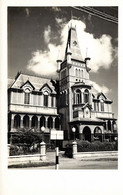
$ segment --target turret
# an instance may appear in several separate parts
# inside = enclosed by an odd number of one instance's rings
[[[90,63],[91,58],[87,57],[85,59],[86,68],[88,72],[91,70]]]
[[[57,62],[57,72],[59,72],[61,68],[61,64],[62,60],[60,59],[60,55],[58,55],[58,58],[56,62]]]

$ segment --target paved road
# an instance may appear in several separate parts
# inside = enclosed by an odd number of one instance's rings
[[[88,159],[84,160],[80,158],[81,159],[75,159],[67,158],[61,155],[60,154],[59,161],[59,169],[73,169],[71,170],[76,169],[117,169],[118,167],[118,162],[117,157],[109,158],[109,157],[101,159],[98,158],[96,161],[96,159],[92,160],[93,159]],[[53,166],[49,166],[32,168],[30,169],[55,169],[55,165]],[[49,153],[48,155],[48,159],[52,160],[53,163],[54,161],[54,165],[55,163],[55,153]]]

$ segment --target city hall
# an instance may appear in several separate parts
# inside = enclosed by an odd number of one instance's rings
[[[22,129],[26,131],[30,131],[37,132],[38,134],[42,133],[40,128],[44,127],[44,135],[46,143],[50,143],[50,133],[53,129],[57,131],[62,130],[64,133],[64,140],[73,140],[73,135],[72,128],[75,127],[75,140],[86,140],[92,142],[99,139],[102,143],[106,139],[110,141],[114,141],[117,137],[117,120],[114,116],[112,109],[113,100],[109,99],[104,93],[95,89],[90,79],[91,70],[90,63],[91,59],[88,55],[83,59],[81,52],[79,42],[78,43],[77,27],[71,24],[68,30],[66,46],[64,57],[63,59],[56,59],[57,67],[57,73],[58,79],[53,79],[43,76],[37,75],[33,75],[26,73],[22,72],[18,72],[13,82],[9,83],[8,90],[8,125],[9,139],[11,136],[11,142],[14,135]]]

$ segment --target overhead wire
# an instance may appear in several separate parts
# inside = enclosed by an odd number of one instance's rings
[[[77,7],[73,6],[71,7],[77,10],[82,11],[83,11],[89,14],[100,18],[106,20],[110,22],[116,23],[117,24],[118,23],[118,19],[117,18],[103,12],[102,12],[90,7]]]
[[[103,16],[114,20],[117,21],[117,18],[110,15],[106,13],[93,8],[89,7],[83,7],[86,9],[93,12]]]

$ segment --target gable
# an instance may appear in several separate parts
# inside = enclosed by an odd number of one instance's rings
[[[28,79],[20,88],[22,88],[24,91],[28,89],[30,91],[34,90],[35,88],[34,87]]]
[[[103,93],[99,93],[97,96],[97,99],[102,100],[106,101],[105,100],[107,99],[105,95]]]
[[[52,90],[47,83],[45,84],[41,87],[40,91],[44,93],[47,92],[48,93],[52,93]]]

